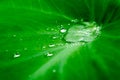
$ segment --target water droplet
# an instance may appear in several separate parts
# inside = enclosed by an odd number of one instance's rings
[[[59,25],[62,27],[63,27],[63,25]]]
[[[80,24],[81,25],[75,25],[73,26],[69,29],[67,34],[64,39],[68,42],[90,42],[94,40],[100,33],[100,27],[93,23],[89,22],[84,22],[85,24],[84,25]]]
[[[61,43],[56,44],[59,46],[63,46],[65,44]]]
[[[13,35],[13,37],[16,37],[16,35]]]
[[[51,38],[55,39],[58,37],[54,36]]]
[[[14,54],[14,58],[16,58],[20,57],[20,54],[17,52],[18,53]]]
[[[49,52],[47,54],[48,58],[49,57],[53,56],[53,54]]]
[[[70,23],[67,24],[70,25]]]
[[[24,39],[20,38],[20,42],[21,41]]]
[[[73,19],[75,20],[71,20],[71,22],[76,23],[80,21],[77,19]]]
[[[24,48],[24,50],[27,50],[27,48]]]
[[[56,69],[53,69],[53,73],[57,72],[56,71]]]
[[[50,28],[45,29],[48,30],[50,30]]]
[[[62,33],[64,33],[68,30],[64,29],[61,29],[60,32]]]
[[[51,31],[54,31],[54,28],[51,28]]]
[[[41,47],[44,49],[47,47],[45,46]]]
[[[50,44],[49,47],[55,47],[55,44]]]

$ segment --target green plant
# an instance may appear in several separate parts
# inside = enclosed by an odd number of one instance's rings
[[[120,80],[119,74],[120,70],[120,63],[119,65],[120,57],[120,26],[120,0],[1,0],[0,3],[0,45],[1,43],[0,50],[0,80]]]

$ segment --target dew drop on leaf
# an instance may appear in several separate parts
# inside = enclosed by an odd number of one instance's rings
[[[59,25],[62,27],[63,27],[63,25]]]
[[[41,47],[44,49],[47,47],[45,46]]]
[[[14,58],[17,58],[21,56],[19,55],[21,54],[17,53],[15,55],[14,53]]]
[[[70,23],[67,24],[70,25]]]
[[[27,48],[24,48],[24,50],[27,50]]]
[[[74,19],[70,21],[74,23],[80,22],[79,21],[78,19]]]
[[[51,38],[55,39],[58,37],[54,36]]]
[[[13,35],[13,37],[16,37],[16,35]]]
[[[55,44],[50,44],[49,47],[55,47]]]
[[[49,57],[53,56],[53,54],[49,52],[45,55],[47,55],[47,57]]]
[[[57,72],[56,71],[56,69],[53,69],[53,73]]]
[[[23,41],[22,37],[21,39],[20,37],[20,41]]]
[[[65,33],[67,30],[63,28],[63,29],[60,30],[61,33]]]
[[[83,24],[77,25],[79,24],[75,25],[74,25],[70,28],[69,29],[65,37],[63,38],[68,42],[90,42],[94,40],[100,33],[100,27],[93,23],[89,22],[83,22]]]

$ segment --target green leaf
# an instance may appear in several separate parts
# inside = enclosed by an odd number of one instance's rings
[[[120,50],[119,52],[120,46],[120,6],[120,1],[118,0],[60,0],[1,0],[0,3],[0,61],[0,80],[120,80],[119,74],[120,70]],[[96,27],[99,28],[99,32],[97,32]],[[65,38],[66,35],[69,38]],[[73,40],[70,43],[69,40]],[[83,38],[83,40],[78,40]]]

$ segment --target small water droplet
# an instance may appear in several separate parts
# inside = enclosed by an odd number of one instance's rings
[[[41,47],[44,49],[47,47],[45,46]]]
[[[49,47],[55,47],[55,44],[50,44]]]
[[[51,38],[55,39],[58,37],[54,36]]]
[[[21,41],[24,39],[20,38],[20,42]]]
[[[13,37],[16,37],[16,35],[13,35]]]
[[[59,25],[62,27],[63,27],[63,25]]]
[[[53,56],[53,54],[49,52],[47,54],[48,58],[49,57]]]
[[[63,46],[65,44],[61,43],[56,44],[59,46]]]
[[[54,28],[51,28],[51,31],[54,31]]]
[[[67,24],[70,25],[70,23]]]
[[[20,57],[20,54],[17,52],[18,53],[14,54],[14,58],[16,58]]]
[[[57,72],[56,71],[56,69],[53,69],[53,73]]]
[[[27,50],[27,48],[24,48],[24,50]]]
[[[62,33],[64,33],[68,30],[64,29],[61,29],[60,32]]]
[[[45,29],[48,30],[50,30],[50,28]]]
[[[80,21],[77,19],[73,19],[75,20],[71,20],[71,22],[76,23]]]

